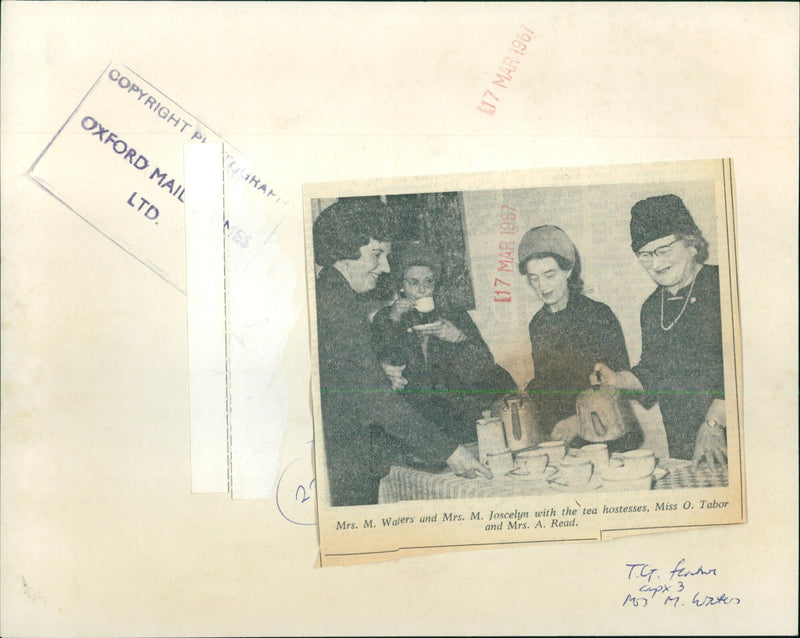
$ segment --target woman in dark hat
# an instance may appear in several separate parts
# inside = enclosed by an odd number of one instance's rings
[[[425,246],[413,244],[392,254],[391,266],[398,295],[392,304],[381,309],[373,318],[373,340],[383,367],[395,390],[430,419],[441,424],[461,443],[474,442],[476,438],[475,422],[496,398],[516,388],[513,378],[496,363],[479,330],[467,312],[448,308],[436,294],[441,276],[441,264],[435,253]]]
[[[647,407],[659,402],[671,457],[693,460],[695,468],[703,456],[712,467],[727,460],[719,275],[718,266],[705,264],[709,255],[708,244],[680,198],[671,194],[639,200],[632,208],[630,226],[632,248],[642,266],[658,287],[644,302],[641,310],[642,354],[640,362],[631,372],[614,373],[599,359],[592,378],[607,384],[638,393],[639,401]]]
[[[315,283],[322,421],[331,501],[333,506],[377,503],[379,479],[386,474],[395,459],[410,454],[432,465],[448,465],[456,474],[473,477],[482,474],[491,478],[491,472],[437,424],[431,422],[392,391],[373,350],[370,335],[368,293],[375,288],[379,277],[390,272],[388,260],[393,232],[392,215],[388,206],[377,200],[342,199],[323,211],[313,224],[314,260],[322,268]]]
[[[580,430],[576,415],[576,400],[579,393],[589,388],[588,377],[597,361],[605,361],[612,370],[629,370],[629,360],[621,327],[615,315],[608,306],[583,295],[580,258],[574,244],[562,229],[549,224],[530,229],[523,237],[518,247],[520,271],[544,304],[530,321],[529,330],[535,375],[526,388],[541,412],[544,430],[555,439],[564,439],[577,448],[590,441],[579,437]],[[640,446],[643,439],[639,424],[632,424],[625,435],[607,443],[611,451],[625,451]]]

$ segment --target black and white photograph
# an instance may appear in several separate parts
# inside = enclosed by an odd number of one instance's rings
[[[334,508],[427,501],[485,499],[511,506],[521,498],[541,505],[562,494],[648,494],[669,499],[675,490],[737,487],[730,474],[744,472],[739,459],[742,426],[737,405],[735,298],[730,291],[736,268],[727,257],[733,239],[728,232],[734,211],[729,161],[618,169],[570,171],[538,178],[534,175],[486,175],[487,188],[474,187],[432,191],[392,193],[392,189],[308,200],[309,243],[313,253],[312,287],[318,370],[317,482],[320,505]]]

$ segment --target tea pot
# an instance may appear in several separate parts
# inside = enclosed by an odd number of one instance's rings
[[[536,405],[530,398],[515,394],[509,394],[493,404],[493,413],[502,420],[507,445],[512,451],[534,446],[547,438],[542,430],[540,413]]]
[[[616,387],[595,385],[577,395],[576,409],[579,425],[579,435],[588,442],[603,442],[615,440],[627,434],[636,424],[635,417],[628,401],[623,399]]]

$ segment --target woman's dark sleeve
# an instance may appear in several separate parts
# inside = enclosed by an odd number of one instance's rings
[[[379,359],[384,358],[382,354],[391,338],[391,321],[386,308],[382,308],[374,315],[371,325],[371,335],[373,347]]]
[[[357,430],[374,423],[382,427],[385,432],[409,446],[419,458],[435,462],[444,462],[458,446],[458,442],[438,425],[430,422],[409,404],[396,392],[392,391],[375,355],[367,333],[369,323],[354,316],[354,309],[347,307],[337,299],[325,299],[322,303],[318,298],[318,305],[323,305],[325,311],[318,314],[320,333],[320,388],[322,396],[323,427],[332,427],[328,420],[352,430]]]
[[[606,315],[604,319],[604,328],[601,333],[602,337],[602,341],[600,345],[604,362],[614,371],[630,370],[630,363],[623,332],[620,324],[616,316],[610,308],[606,308]]]
[[[658,375],[657,370],[658,355],[653,337],[652,321],[648,318],[647,301],[642,307],[640,314],[640,323],[642,339],[642,351],[639,363],[631,370],[643,386],[643,392],[637,393],[635,397],[643,407],[650,408],[657,402],[656,388]]]
[[[452,321],[466,337],[465,341],[454,344],[454,357],[458,359],[459,363],[468,368],[474,369],[478,372],[494,364],[494,358],[475,323],[465,310],[452,315]]]
[[[451,320],[466,336],[466,340],[452,345],[453,355],[453,363],[458,372],[459,376],[469,387],[499,390],[503,392],[511,391],[516,389],[516,384],[510,374],[496,363],[490,349],[483,339],[479,329],[466,311],[462,311],[452,315]]]
[[[698,380],[698,389],[707,390],[712,398],[725,400],[724,377],[724,368],[722,334],[722,323],[718,272],[718,268],[706,266],[701,272],[703,276],[703,289],[699,294],[702,300],[700,306],[703,311],[703,320],[701,324],[699,340],[703,345],[697,364],[701,371]]]
[[[371,331],[373,348],[379,361],[391,361],[398,357],[403,348],[403,328],[391,319],[390,315],[391,311],[391,307],[384,307],[379,310],[373,318]]]

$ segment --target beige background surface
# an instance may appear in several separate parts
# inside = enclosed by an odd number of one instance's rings
[[[31,4],[2,4],[2,541],[1,635],[114,635],[344,633],[578,633],[793,632],[797,621],[797,180],[798,10],[796,5],[477,5]],[[351,568],[315,569],[316,531],[285,522],[272,501],[190,494],[185,298],[24,177],[27,168],[111,59],[123,61],[232,141],[259,165],[272,167],[279,186],[299,193],[301,182],[506,169],[733,157],[738,201],[749,524],[580,545],[555,545],[439,555]],[[738,608],[623,609],[628,561],[671,567],[680,558],[718,568],[717,589],[743,598]],[[292,407],[282,454],[287,462],[304,454],[310,437],[305,290],[297,283],[289,311],[300,310],[284,361]],[[537,33],[492,117],[476,110],[521,23]],[[301,212],[294,223],[282,225],[277,239],[293,260],[294,282],[303,282]]]

